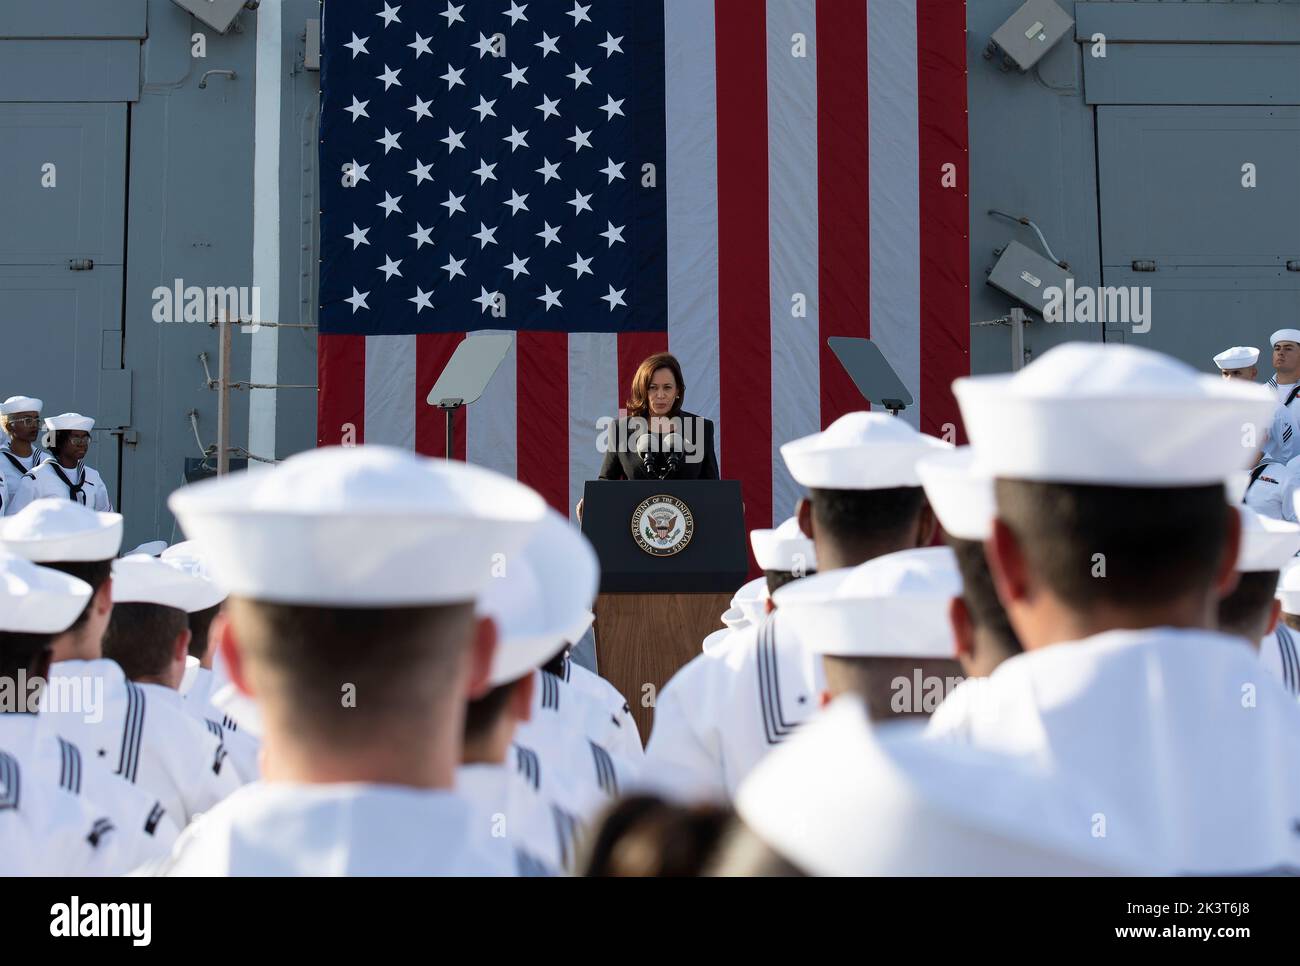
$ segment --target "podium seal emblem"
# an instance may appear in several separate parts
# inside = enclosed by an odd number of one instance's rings
[[[669,556],[677,554],[689,544],[694,534],[693,514],[687,504],[671,495],[658,494],[645,499],[635,508],[631,520],[631,530],[637,544],[645,553],[655,556]]]

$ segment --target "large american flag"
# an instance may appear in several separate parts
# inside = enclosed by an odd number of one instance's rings
[[[485,332],[512,331],[517,342],[482,398],[460,414],[454,455],[519,477],[569,513],[600,465],[597,419],[618,414],[637,363],[652,351],[672,350],[684,366],[687,408],[718,421],[721,475],[742,481],[748,527],[769,526],[790,514],[800,491],[786,473],[777,448],[865,405],[825,344],[833,334],[872,338],[919,403],[903,416],[931,434],[959,422],[949,383],[969,369],[965,8],[962,0],[495,0],[326,0],[323,18],[319,443],[382,442],[443,456],[443,416],[424,399],[460,340]]]

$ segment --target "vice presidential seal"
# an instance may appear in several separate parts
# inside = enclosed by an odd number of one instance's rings
[[[691,541],[694,531],[693,516],[690,509],[683,501],[667,494],[657,494],[641,502],[635,509],[631,519],[631,529],[638,546],[648,554],[656,556],[671,556],[683,550]]]

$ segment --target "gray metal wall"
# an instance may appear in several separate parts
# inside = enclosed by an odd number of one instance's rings
[[[7,178],[31,179],[32,165],[57,147],[65,158],[54,192],[17,194],[0,229],[0,328],[10,349],[0,360],[0,392],[43,395],[48,413],[77,409],[101,419],[88,460],[102,469],[127,520],[127,547],[151,538],[179,539],[164,500],[184,478],[185,460],[203,455],[187,414],[195,412],[203,445],[216,441],[216,394],[207,387],[199,353],[207,350],[216,374],[217,332],[203,323],[155,323],[153,289],[182,280],[186,286],[252,286],[254,114],[256,13],[244,10],[224,37],[204,27],[169,0],[7,0],[0,9],[0,126],[11,123],[10,145],[31,145],[0,162]],[[280,305],[261,308],[264,319],[315,322],[315,156],[320,75],[303,69],[306,20],[319,17],[318,0],[282,0],[283,78],[281,105]],[[280,457],[315,444],[315,391],[281,391],[274,455]],[[59,221],[57,198],[94,214],[103,205],[116,236],[92,271],[70,272],[65,263],[90,254],[84,233]],[[285,328],[279,335],[279,383],[315,383],[315,333]],[[248,446],[248,392],[233,393],[232,443]],[[235,335],[234,377],[248,381],[250,335]],[[194,33],[206,35],[206,58],[191,56]],[[235,78],[212,76],[203,90],[199,79],[209,69],[233,69]],[[46,130],[53,124],[65,132],[66,146]]]
[[[1077,21],[1076,35],[1061,40],[1030,73],[1004,72],[981,56],[992,33],[1020,6],[1021,0],[968,0],[971,215],[971,320],[1005,317],[1012,302],[983,282],[999,247],[1013,239],[1040,251],[1032,230],[986,214],[990,207],[1029,217],[1040,225],[1058,258],[1068,261],[1079,285],[1151,287],[1151,331],[1136,334],[1131,326],[1032,321],[1025,339],[1030,358],[1067,339],[1126,341],[1168,351],[1208,371],[1213,353],[1236,343],[1265,347],[1272,329],[1300,325],[1300,273],[1286,269],[1287,260],[1300,261],[1300,110],[1300,4],[1292,0],[1166,0],[1162,2],[1057,0]],[[972,330],[972,371],[1005,370],[1011,366],[1009,330],[983,327]],[[1241,164],[1258,166],[1258,187],[1243,189]],[[1088,40],[1097,32],[1106,37],[1106,58],[1094,57]],[[1130,264],[1136,260],[1157,262],[1155,272],[1134,272]],[[1264,355],[1260,378],[1271,373]]]

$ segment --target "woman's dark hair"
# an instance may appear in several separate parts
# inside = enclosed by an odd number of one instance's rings
[[[680,364],[671,353],[663,352],[648,356],[639,366],[632,379],[630,396],[626,404],[627,415],[631,417],[649,417],[649,388],[655,372],[660,369],[667,368],[672,372],[678,388],[678,395],[670,412],[671,417],[680,413],[684,399],[685,385]]]
[[[699,877],[713,858],[731,816],[730,810],[709,804],[677,805],[651,795],[624,798],[604,814],[587,846],[580,868],[585,877]]]
[[[56,456],[61,453],[64,447],[69,441],[73,432],[78,432],[75,430],[55,430],[54,434],[52,451]]]

